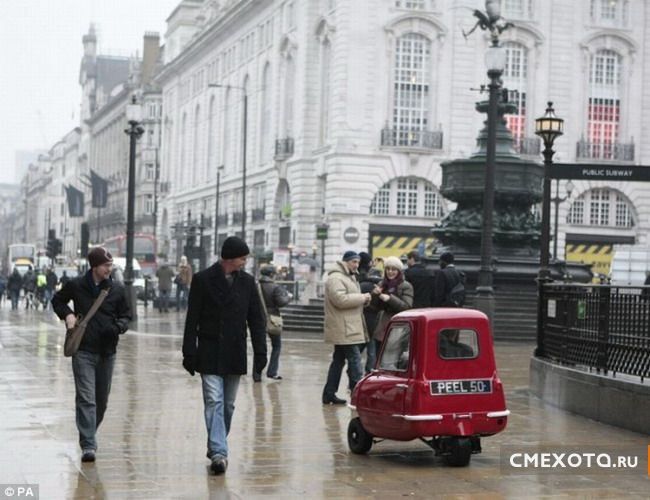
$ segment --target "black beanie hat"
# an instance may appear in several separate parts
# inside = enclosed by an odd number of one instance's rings
[[[249,255],[250,253],[249,247],[247,245],[240,237],[232,236],[227,238],[222,245],[221,254],[222,259],[233,259]]]
[[[91,268],[97,267],[103,264],[108,263],[112,263],[113,261],[112,255],[105,248],[101,247],[95,247],[89,252],[87,257],[89,264]]]
[[[352,250],[349,250],[344,253],[342,260],[345,262],[353,260],[360,260],[360,257],[358,253]]]

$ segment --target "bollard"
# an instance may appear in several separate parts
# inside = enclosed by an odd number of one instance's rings
[[[148,298],[149,280],[149,276],[145,276],[144,279],[144,308],[147,309],[148,305]]]

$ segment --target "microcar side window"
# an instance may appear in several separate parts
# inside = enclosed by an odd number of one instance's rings
[[[474,330],[466,329],[444,329],[440,331],[438,341],[438,350],[441,358],[446,359],[469,359],[477,357],[479,352],[478,343],[478,335]]]
[[[401,324],[392,326],[387,334],[384,341],[384,347],[379,366],[380,369],[394,371],[405,371],[408,367],[411,331],[409,325],[405,324]]]

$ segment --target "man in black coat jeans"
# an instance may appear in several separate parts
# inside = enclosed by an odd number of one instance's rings
[[[103,247],[95,247],[88,254],[90,270],[85,274],[67,282],[63,288],[55,294],[51,301],[54,311],[60,319],[64,320],[68,329],[73,328],[77,321],[76,314],[86,315],[102,290],[106,288],[110,290],[102,304],[88,324],[78,350],[72,357],[72,364],[76,393],[76,422],[78,430],[83,462],[94,462],[97,447],[96,432],[104,417],[111,385],[116,349],[120,335],[127,330],[131,315],[124,288],[121,284],[112,281],[110,277],[113,262],[111,254]],[[71,300],[74,304],[74,313],[68,305]]]
[[[250,329],[254,358],[253,372],[260,373],[267,363],[266,332],[265,318],[254,278],[243,270],[250,252],[245,242],[238,237],[228,237],[221,248],[221,260],[207,269],[195,274],[191,283],[182,350],[184,368],[193,376],[195,372],[201,372],[205,420],[208,434],[207,447],[212,471],[217,474],[226,472],[228,461],[227,435],[230,428],[240,376],[247,373],[246,328]]]

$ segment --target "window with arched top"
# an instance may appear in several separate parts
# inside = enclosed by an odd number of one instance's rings
[[[195,109],[193,131],[193,143],[192,147],[193,157],[193,161],[191,167],[191,172],[192,186],[196,185],[203,180],[199,178],[199,175],[203,173],[202,157],[201,152],[201,142],[200,140],[201,136],[200,132],[201,124],[201,112],[200,107],[198,104]]]
[[[212,179],[215,174],[216,176],[217,160],[216,160],[217,144],[218,138],[216,132],[216,99],[214,95],[210,99],[208,111],[208,124],[207,145],[208,146],[206,168],[207,172],[206,179]]]
[[[433,184],[423,179],[412,177],[401,177],[384,184],[377,192],[370,205],[370,214],[374,215],[418,217],[442,218],[445,212],[444,202],[440,194]]]
[[[270,144],[271,126],[271,76],[270,65],[268,62],[264,67],[262,78],[262,86],[260,96],[261,101],[260,106],[261,115],[260,124],[260,138],[259,143],[260,151],[259,164],[263,163],[270,158],[272,152]]]
[[[622,228],[630,228],[635,226],[632,205],[626,196],[619,192],[608,188],[597,189],[593,189],[584,193],[576,200],[572,203],[567,216],[567,223],[571,225],[580,225],[603,226]]]

